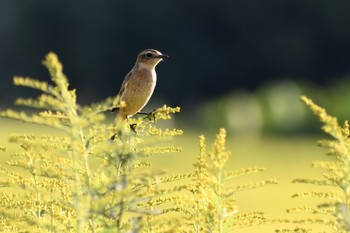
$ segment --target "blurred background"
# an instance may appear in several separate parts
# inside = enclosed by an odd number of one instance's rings
[[[17,75],[28,76],[47,81],[48,73],[39,63],[50,50],[56,52],[63,64],[72,88],[76,88],[80,104],[95,102],[116,94],[124,77],[134,64],[136,56],[143,49],[154,48],[170,55],[170,59],[158,66],[158,86],[146,111],[165,104],[182,107],[182,113],[176,118],[181,126],[207,130],[225,127],[236,134],[259,135],[263,133],[283,133],[290,134],[318,130],[319,124],[308,121],[310,115],[298,100],[301,93],[309,96],[341,119],[348,119],[350,111],[347,104],[350,99],[349,73],[350,69],[350,1],[342,0],[333,1],[325,0],[316,1],[306,0],[238,0],[234,1],[220,0],[182,0],[172,1],[154,0],[150,1],[138,0],[73,1],[67,0],[0,0],[0,75],[2,82],[0,86],[0,106],[10,106],[16,97],[37,94],[28,90],[12,87],[12,76]]]
[[[142,49],[155,48],[171,57],[157,67],[158,83],[154,95],[144,111],[149,111],[164,104],[182,107],[182,112],[175,116],[176,126],[185,130],[185,135],[176,142],[184,148],[181,155],[156,157],[154,166],[169,169],[175,173],[193,171],[193,166],[198,150],[198,134],[203,133],[209,136],[208,145],[212,142],[214,134],[220,126],[228,129],[228,148],[234,153],[228,169],[255,166],[267,167],[267,172],[249,179],[269,177],[278,178],[280,185],[249,192],[237,197],[242,211],[261,210],[279,217],[285,208],[299,206],[300,202],[291,198],[291,194],[311,188],[291,183],[294,178],[322,176],[322,171],[309,168],[310,161],[322,158],[325,150],[316,147],[314,133],[320,133],[320,123],[299,101],[299,95],[306,95],[325,108],[341,121],[350,118],[350,1],[310,0],[190,0],[165,1],[161,0],[106,0],[102,1],[88,0],[82,1],[60,0],[0,0],[0,105],[2,109],[11,106],[15,98],[37,95],[35,91],[14,87],[11,80],[14,75],[30,76],[42,80],[48,80],[48,73],[40,63],[49,50],[57,53],[73,88],[77,89],[79,103],[85,104],[102,100],[117,93],[124,77],[134,64],[136,56]],[[2,120],[2,146],[13,131],[37,132],[42,133],[46,131],[16,122]],[[20,147],[8,145],[9,155]]]

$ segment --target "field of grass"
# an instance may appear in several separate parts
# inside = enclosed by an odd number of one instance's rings
[[[318,204],[318,199],[298,198],[294,199],[290,197],[295,193],[313,190],[320,190],[319,187],[303,184],[293,184],[292,180],[298,178],[309,178],[322,176],[322,171],[310,167],[311,162],[315,160],[322,160],[327,159],[324,149],[317,147],[316,142],[319,138],[307,137],[276,137],[246,138],[233,137],[228,131],[227,146],[232,153],[226,168],[227,171],[254,166],[265,167],[266,171],[262,173],[245,176],[232,181],[237,184],[258,181],[264,179],[273,178],[280,182],[276,185],[271,185],[260,188],[237,193],[235,196],[240,212],[262,211],[266,213],[266,217],[277,218],[281,218],[298,219],[306,216],[305,214],[287,214],[285,209],[306,205],[314,206]],[[174,174],[183,173],[189,173],[194,171],[193,165],[199,152],[198,141],[198,136],[202,133],[184,129],[184,135],[176,138],[170,143],[182,147],[182,152],[176,153],[157,155],[151,158],[154,169],[162,169]],[[0,138],[0,145],[7,147],[7,151],[1,153],[0,161],[3,162],[8,159],[8,155],[14,153],[19,150],[19,146],[8,142],[8,138],[13,132],[20,133],[30,133],[40,134],[53,133],[45,127],[40,127],[11,120],[0,120],[1,133]],[[290,224],[270,224],[272,225],[259,226],[240,230],[236,232],[246,233],[251,232],[273,232],[277,228],[295,226]],[[314,225],[306,227],[316,229],[331,233],[331,229]],[[209,149],[215,135],[207,135],[207,149]],[[317,217],[308,214],[307,217]]]

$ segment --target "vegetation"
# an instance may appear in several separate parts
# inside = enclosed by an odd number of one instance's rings
[[[20,145],[21,150],[11,155],[10,159],[0,165],[0,232],[216,232],[234,232],[251,226],[271,224],[293,224],[294,228],[282,227],[275,232],[314,232],[312,225],[323,225],[322,232],[326,232],[326,228],[339,233],[350,232],[350,163],[350,126],[347,120],[341,127],[335,117],[329,115],[325,110],[306,97],[301,97],[301,101],[307,105],[323,124],[322,130],[329,135],[330,139],[320,141],[319,145],[328,149],[329,160],[312,162],[312,167],[324,169],[323,177],[317,178],[296,178],[293,182],[316,186],[320,188],[295,194],[293,198],[309,198],[323,201],[315,206],[303,206],[287,209],[288,213],[310,213],[313,217],[297,219],[267,218],[263,211],[242,212],[236,198],[240,192],[258,188],[263,186],[278,183],[273,179],[266,179],[257,182],[239,183],[239,177],[263,172],[264,167],[249,167],[231,171],[225,168],[232,154],[226,148],[226,130],[221,128],[208,153],[204,135],[199,137],[199,152],[193,169],[190,173],[172,174],[167,171],[152,167],[151,158],[159,154],[179,152],[182,148],[172,145],[171,140],[175,137],[182,135],[183,131],[175,128],[160,127],[159,121],[171,119],[172,114],[180,112],[180,107],[171,108],[165,105],[145,116],[129,119],[127,123],[111,122],[105,113],[116,107],[116,98],[108,98],[102,102],[80,107],[76,100],[76,91],[69,89],[69,82],[63,71],[62,65],[54,53],[49,53],[43,62],[49,71],[51,79],[50,83],[26,77],[14,77],[14,84],[39,90],[41,94],[36,98],[18,98],[16,104],[33,109],[27,112],[8,109],[0,113],[2,117],[53,128],[52,134],[14,133],[9,140]],[[0,150],[3,154],[8,152],[7,148],[0,146]]]
[[[22,150],[12,155],[11,159],[0,166],[1,175],[0,184],[0,232],[7,232],[221,232],[231,232],[232,230],[268,222],[261,211],[241,214],[233,196],[238,192],[277,183],[272,179],[246,184],[234,184],[234,178],[245,175],[262,172],[263,168],[253,167],[226,173],[224,167],[230,156],[225,147],[226,139],[226,131],[221,129],[214,143],[211,151],[207,154],[204,136],[200,137],[200,149],[194,172],[186,174],[171,174],[151,167],[148,157],[163,153],[177,152],[182,149],[169,144],[169,139],[182,134],[182,130],[177,129],[159,128],[157,121],[170,119],[172,114],[179,112],[181,108],[160,107],[145,117],[132,119],[126,124],[113,124],[106,119],[105,112],[117,107],[113,98],[109,98],[102,102],[81,107],[76,101],[76,90],[69,90],[69,82],[63,71],[63,67],[54,53],[49,53],[43,62],[49,71],[52,83],[49,83],[26,77],[14,77],[14,84],[36,89],[42,92],[36,99],[17,99],[16,104],[39,110],[31,113],[9,109],[0,113],[3,117],[50,127],[58,131],[54,134],[38,135],[29,133],[12,135],[9,141],[20,144]],[[127,124],[133,124],[134,132]]]
[[[299,212],[301,211],[316,214],[319,216],[328,216],[316,219],[306,219],[302,222],[309,223],[321,223],[328,226],[336,232],[343,233],[350,231],[350,215],[349,217],[350,205],[349,199],[350,195],[350,183],[349,179],[350,171],[350,130],[348,121],[344,122],[343,126],[340,126],[336,118],[329,115],[328,114],[325,109],[317,105],[310,99],[302,95],[301,101],[304,102],[319,119],[323,123],[322,130],[331,136],[331,139],[319,141],[319,145],[328,149],[328,154],[332,160],[318,161],[313,162],[312,167],[324,169],[323,177],[314,179],[305,179],[305,178],[293,180],[297,183],[303,183],[327,187],[326,191],[312,191],[300,193],[293,195],[294,198],[301,197],[306,197],[319,198],[325,200],[324,202],[315,207],[308,206],[289,209],[288,212]],[[310,232],[312,231],[304,228],[299,228],[293,232]],[[280,232],[291,232],[287,230],[283,230]]]

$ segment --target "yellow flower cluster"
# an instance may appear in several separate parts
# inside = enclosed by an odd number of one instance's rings
[[[106,120],[104,112],[115,108],[113,98],[108,98],[104,101],[87,106],[77,105],[75,90],[68,90],[69,84],[56,54],[50,52],[43,62],[49,71],[52,84],[25,77],[14,77],[14,84],[40,90],[43,93],[34,99],[17,98],[16,104],[39,109],[39,111],[30,115],[22,111],[7,110],[0,112],[0,116],[51,127],[62,131],[64,136],[50,135],[14,134],[9,141],[21,144],[22,151],[14,154],[6,164],[0,165],[1,178],[0,185],[0,231],[37,232],[99,232],[106,231],[121,232],[134,231],[151,223],[150,215],[158,215],[162,211],[155,211],[158,206],[177,198],[174,197],[158,197],[181,190],[184,186],[165,188],[160,188],[161,184],[180,179],[187,179],[186,175],[178,177],[160,179],[161,172],[141,172],[144,168],[152,165],[145,158],[156,153],[177,152],[182,148],[167,145],[153,146],[158,137],[168,137],[182,134],[182,130],[172,129],[160,129],[151,124],[150,120],[171,119],[170,114],[179,112],[180,108],[163,107],[155,110],[150,118],[138,120],[138,133],[116,128]],[[123,133],[112,142],[108,139],[115,131]],[[158,220],[152,223],[153,228],[165,228]],[[6,148],[0,147],[2,151]]]
[[[10,109],[0,112],[0,116],[17,120],[50,127],[61,132],[46,135],[26,134],[13,134],[9,140],[20,145],[21,150],[11,156],[10,160],[0,166],[0,232],[130,232],[230,232],[237,228],[268,222],[262,212],[240,213],[235,201],[234,193],[275,183],[273,179],[247,184],[234,184],[234,178],[245,175],[262,172],[265,168],[253,167],[227,172],[224,167],[231,155],[226,149],[226,131],[222,128],[217,136],[210,152],[206,152],[205,137],[201,136],[199,142],[199,152],[194,173],[178,174],[171,174],[153,169],[149,157],[155,154],[177,152],[182,148],[167,144],[170,138],[183,134],[183,130],[158,127],[158,120],[171,120],[171,115],[180,111],[179,107],[173,108],[165,105],[142,117],[129,119],[127,125],[111,124],[104,112],[123,106],[116,106],[115,98],[108,98],[101,102],[81,107],[76,101],[76,91],[69,89],[69,83],[56,54],[50,52],[43,62],[49,71],[51,82],[44,82],[26,77],[14,77],[14,84],[36,89],[42,92],[37,98],[18,98],[15,104],[39,109],[29,114],[23,111],[15,111]],[[0,151],[4,151],[5,147],[0,147]]]
[[[268,222],[261,212],[256,212],[240,214],[239,209],[235,202],[234,194],[240,191],[261,187],[268,184],[276,184],[276,180],[267,180],[255,183],[247,184],[234,184],[232,179],[238,176],[246,175],[263,171],[263,168],[246,168],[231,172],[225,172],[224,167],[230,157],[231,153],[227,151],[225,146],[226,142],[226,133],[225,129],[220,129],[215,141],[210,152],[206,153],[205,136],[200,136],[199,142],[200,152],[195,165],[196,169],[194,179],[187,189],[193,194],[193,199],[184,211],[188,214],[189,220],[190,232],[231,232],[235,229]]]
[[[324,169],[324,173],[321,178],[309,179],[304,178],[293,180],[297,183],[303,183],[328,187],[328,191],[312,191],[300,193],[293,195],[294,198],[303,197],[310,197],[324,200],[324,202],[316,207],[304,206],[286,210],[289,212],[307,212],[324,216],[328,216],[327,218],[311,219],[305,219],[303,223],[314,223],[327,225],[336,232],[350,232],[350,215],[349,217],[350,204],[349,200],[350,196],[350,132],[349,125],[346,120],[342,127],[339,124],[336,117],[330,116],[325,109],[317,105],[310,99],[302,95],[301,101],[308,106],[313,113],[317,116],[322,123],[322,130],[331,136],[331,139],[319,141],[319,145],[328,149],[328,155],[333,157],[333,160],[316,161],[312,163],[312,167]],[[310,232],[305,229],[299,228],[305,231],[289,231],[292,232]],[[288,232],[286,228],[285,231],[278,231],[281,232]]]

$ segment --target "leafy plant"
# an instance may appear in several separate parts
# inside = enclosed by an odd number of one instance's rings
[[[17,98],[16,104],[38,110],[31,113],[9,109],[0,113],[1,117],[51,127],[53,132],[46,135],[38,135],[30,133],[12,135],[9,141],[20,145],[21,150],[11,156],[10,160],[0,166],[0,232],[167,232],[225,232],[267,222],[262,212],[240,213],[233,196],[238,192],[277,183],[273,179],[247,184],[233,184],[234,178],[245,175],[262,172],[264,168],[253,167],[230,172],[225,171],[224,167],[231,154],[225,149],[226,131],[221,129],[213,145],[211,152],[207,153],[204,136],[200,136],[200,151],[193,173],[174,175],[152,168],[148,157],[163,153],[177,152],[182,149],[168,144],[168,139],[182,134],[182,130],[157,127],[157,121],[170,119],[172,114],[180,111],[179,107],[173,108],[164,106],[143,117],[129,119],[128,123],[112,122],[106,117],[105,112],[120,106],[115,106],[115,98],[107,98],[104,102],[83,106],[79,105],[76,100],[76,91],[69,88],[69,82],[55,53],[49,53],[43,62],[49,71],[51,79],[50,83],[26,77],[15,77],[13,84],[36,89],[42,93],[36,98]],[[6,149],[0,146],[1,152]]]
[[[309,98],[302,96],[301,101],[307,105],[323,124],[322,129],[324,132],[331,136],[331,139],[318,141],[319,146],[324,147],[328,149],[327,155],[330,156],[330,160],[316,161],[312,163],[312,167],[324,169],[323,178],[307,179],[303,178],[294,180],[293,182],[317,185],[328,189],[324,191],[312,191],[295,194],[293,198],[305,197],[318,198],[324,200],[324,202],[315,207],[309,206],[300,207],[288,210],[288,212],[304,212],[316,214],[319,216],[327,216],[322,218],[312,219],[306,219],[300,222],[307,223],[313,223],[322,224],[328,226],[336,232],[343,233],[350,231],[350,218],[349,214],[350,208],[350,137],[350,130],[348,121],[345,121],[343,125],[339,125],[337,118],[329,115],[324,108],[317,105]],[[311,232],[311,229],[299,228],[295,230],[284,229],[277,232]]]
[[[218,134],[210,152],[206,152],[205,136],[201,135],[199,142],[200,152],[195,165],[196,170],[192,181],[188,189],[192,195],[190,200],[184,210],[188,217],[188,224],[186,229],[191,229],[185,232],[232,232],[233,230],[251,226],[268,222],[263,213],[258,211],[254,212],[241,214],[238,206],[234,204],[236,201],[234,195],[239,192],[257,188],[267,185],[277,183],[275,179],[270,179],[262,181],[243,184],[234,184],[234,178],[264,171],[266,169],[258,167],[244,168],[232,172],[225,171],[224,167],[230,157],[231,153],[226,150],[226,130],[222,128]]]
[[[0,183],[3,190],[0,194],[0,231],[57,232],[76,232],[117,231],[138,230],[145,222],[145,216],[155,214],[150,201],[158,195],[159,177],[162,172],[146,171],[150,164],[147,160],[147,156],[159,153],[180,151],[180,148],[166,145],[162,146],[153,146],[151,142],[156,140],[160,141],[168,137],[182,134],[181,130],[159,129],[149,121],[141,119],[135,120],[137,124],[137,134],[133,133],[126,127],[122,125],[117,126],[105,120],[104,112],[113,108],[113,98],[109,98],[101,103],[84,106],[78,105],[76,101],[76,91],[68,89],[69,85],[61,64],[54,53],[49,53],[43,63],[48,69],[52,80],[52,84],[25,77],[14,77],[15,85],[33,88],[43,92],[37,99],[17,99],[16,104],[43,110],[31,115],[25,112],[20,112],[12,110],[1,112],[1,116],[26,122],[47,126],[62,131],[51,135],[18,134],[11,136],[10,141],[21,144],[22,151],[14,154],[6,166],[1,166],[1,171],[4,175]],[[151,114],[153,122],[162,119],[169,119],[171,113],[179,112],[180,108],[172,108],[165,106],[156,110]],[[118,131],[116,139],[110,142],[109,137]],[[15,170],[10,167],[17,167],[21,170]]]

